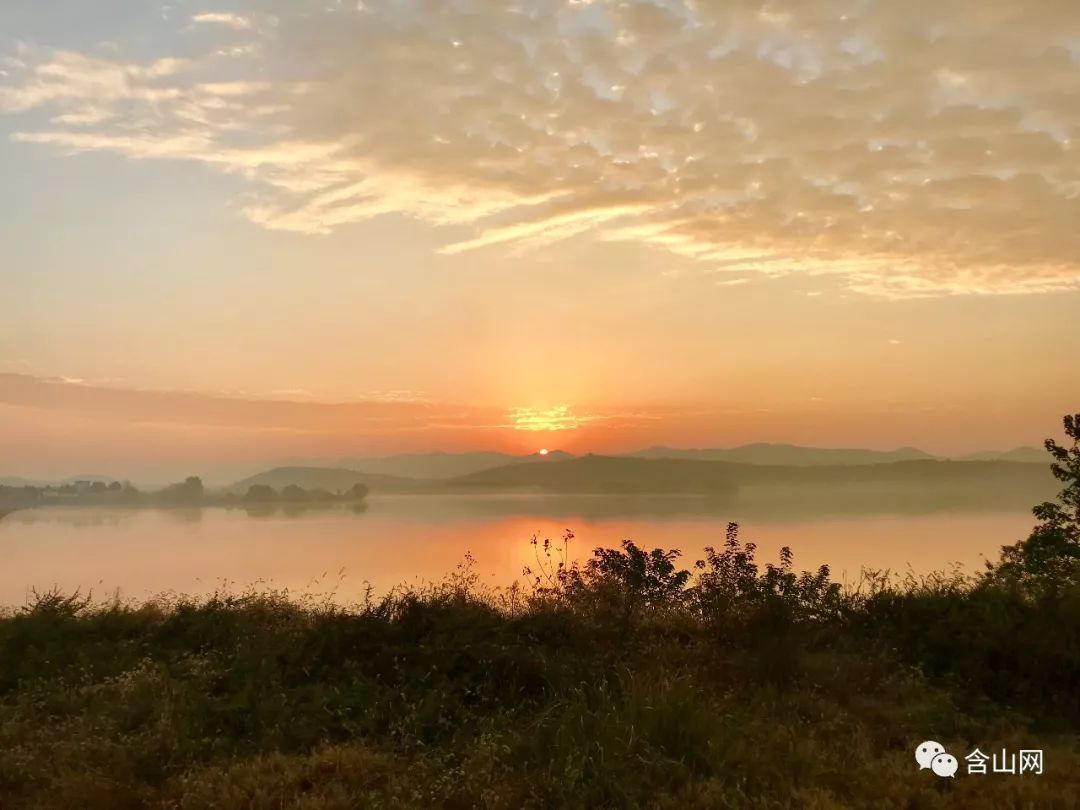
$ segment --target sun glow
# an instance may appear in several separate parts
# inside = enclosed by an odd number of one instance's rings
[[[539,455],[544,456],[545,456],[549,454],[549,450],[545,448],[543,448],[539,450]]]
[[[576,429],[586,422],[590,421],[590,417],[582,417],[572,414],[568,406],[563,405],[547,409],[521,408],[511,408],[508,414],[512,422],[513,429],[521,431],[555,431]]]

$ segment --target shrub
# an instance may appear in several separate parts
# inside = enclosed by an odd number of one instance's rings
[[[696,586],[691,591],[692,602],[705,618],[717,626],[727,625],[765,611],[784,617],[791,622],[802,622],[836,617],[841,613],[843,604],[839,585],[830,581],[830,569],[823,564],[815,573],[805,571],[797,575],[793,568],[793,552],[786,546],[780,550],[779,565],[767,564],[763,573],[755,560],[756,545],[740,541],[738,524],[729,522],[723,550],[718,552],[712,547],[706,547],[706,558],[696,563],[699,573]]]

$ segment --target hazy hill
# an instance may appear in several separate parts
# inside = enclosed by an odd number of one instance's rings
[[[984,486],[997,484],[1011,486],[1040,488],[1055,482],[1047,466],[1005,461],[961,461],[929,459],[865,465],[846,464],[811,466],[729,465],[730,473],[739,484],[771,485],[812,484],[915,484],[937,486],[975,485]]]
[[[727,468],[709,463],[666,459],[646,459],[590,455],[557,462],[523,463],[500,467],[456,478],[446,484],[450,489],[478,491],[506,489],[524,489],[560,493],[595,493],[599,494],[664,493],[734,495],[736,490]]]
[[[378,457],[353,457],[339,460],[338,466],[375,474],[420,479],[449,479],[497,467],[530,462],[551,462],[572,459],[572,455],[561,451],[553,450],[545,456],[537,454],[519,456],[498,452],[486,452],[406,454]]]
[[[963,491],[990,504],[1007,494],[1028,499],[1053,495],[1055,483],[1046,465],[1007,461],[953,461],[930,459],[867,464],[795,465],[761,464],[685,459],[657,459],[592,455],[551,460],[520,461],[444,480],[422,480],[349,469],[302,466],[277,467],[234,483],[229,490],[241,494],[254,484],[264,484],[279,490],[289,485],[339,492],[363,482],[374,493],[464,493],[528,491],[567,494],[645,494],[732,495],[740,491],[794,488],[804,491],[828,488],[850,490],[874,488],[883,492],[947,490],[954,494]]]
[[[1026,498],[1049,496],[1054,492],[1054,481],[1047,468],[1032,464],[1000,461],[956,461],[922,460],[860,465],[787,466],[679,459],[649,459],[618,457],[590,456],[555,463],[510,465],[464,476],[445,483],[448,489],[462,491],[535,491],[569,493],[731,493],[745,489],[780,488],[865,490],[869,488],[897,492],[948,490],[952,492],[966,491],[991,503],[1002,493],[1021,495]]]
[[[662,458],[704,461],[720,461],[747,464],[790,466],[855,465],[887,464],[899,461],[928,460],[935,458],[916,448],[907,447],[889,451],[837,448],[816,448],[787,444],[756,443],[730,448],[692,449],[680,449],[664,447],[653,447],[630,454],[634,457],[655,459]]]
[[[992,460],[1008,461],[1030,463],[1049,463],[1050,457],[1044,448],[1028,446],[1015,448],[1007,451],[986,451],[969,454],[958,459],[971,461]]]
[[[249,477],[237,482],[227,489],[242,494],[254,485],[265,485],[280,490],[292,484],[308,490],[323,489],[333,493],[346,491],[357,483],[365,484],[372,492],[416,492],[424,489],[423,482],[401,477],[368,473],[349,469],[295,466],[275,468]]]

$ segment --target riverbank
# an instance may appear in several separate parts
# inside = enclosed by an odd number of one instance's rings
[[[269,593],[98,606],[52,593],[0,621],[0,806],[56,809],[136,807],[184,808],[523,807],[821,808],[844,807],[1072,808],[1080,788],[1080,705],[1072,688],[1080,675],[1080,587],[1058,588],[1054,600],[1033,600],[1029,585],[941,576],[903,583],[867,582],[863,591],[843,593],[823,571],[798,575],[789,565],[758,568],[752,549],[733,534],[691,577],[675,555],[628,546],[598,553],[582,569],[564,569],[540,547],[533,589],[485,589],[467,564],[442,584],[345,607]],[[913,749],[930,738],[956,753],[1043,750],[1043,774],[969,776],[963,758],[955,780],[918,770]]]

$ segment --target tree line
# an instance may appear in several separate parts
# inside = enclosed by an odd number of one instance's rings
[[[83,482],[51,486],[0,486],[0,513],[37,506],[76,505],[146,506],[169,507],[294,505],[334,503],[356,503],[364,500],[370,491],[364,484],[358,483],[346,490],[333,492],[325,489],[307,489],[294,485],[287,486],[279,491],[267,485],[253,485],[243,494],[208,489],[199,476],[190,476],[183,481],[169,485],[157,491],[143,492],[128,482]]]

